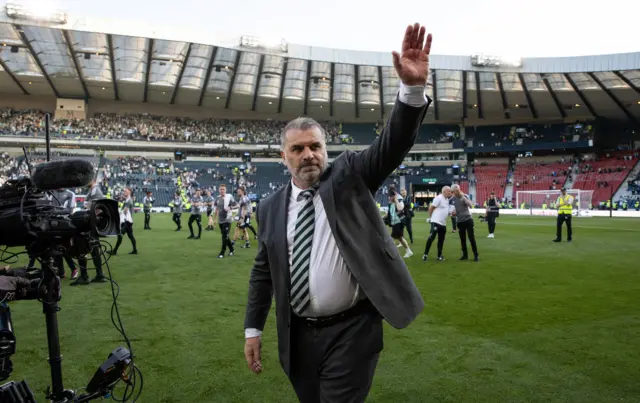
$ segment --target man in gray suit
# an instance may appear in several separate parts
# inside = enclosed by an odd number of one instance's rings
[[[386,230],[373,197],[382,182],[402,161],[412,147],[431,101],[424,95],[428,76],[431,35],[425,35],[425,28],[415,24],[406,28],[401,54],[393,51],[393,62],[401,82],[397,100],[383,132],[366,150],[359,152],[345,151],[329,165],[324,129],[311,118],[296,118],[285,127],[282,137],[282,156],[292,176],[291,182],[260,203],[257,213],[259,228],[257,256],[251,273],[245,322],[245,358],[250,369],[257,374],[262,371],[261,336],[275,292],[278,341],[280,362],[301,402],[363,402],[368,394],[380,353],[383,347],[382,318],[397,328],[404,328],[422,311],[424,302],[402,258]]]

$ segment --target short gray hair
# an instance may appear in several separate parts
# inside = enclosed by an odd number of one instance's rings
[[[460,190],[460,186],[457,184],[453,184],[451,187],[452,192],[453,191],[458,190]]]
[[[281,134],[281,147],[283,150],[286,140],[286,135],[288,131],[293,130],[298,130],[303,131],[310,130],[316,127],[320,132],[323,138],[323,140],[326,144],[326,133],[323,127],[315,120],[311,118],[307,117],[298,117],[287,124],[283,130]]]
[[[451,187],[449,186],[443,186],[441,191],[443,192],[447,190],[451,190]]]

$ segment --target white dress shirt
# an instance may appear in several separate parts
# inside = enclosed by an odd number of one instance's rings
[[[359,297],[359,286],[347,266],[338,248],[335,238],[331,231],[324,207],[320,195],[316,193],[313,200],[315,211],[315,223],[310,260],[309,280],[310,304],[303,316],[314,317],[334,315],[355,305]],[[289,268],[292,263],[292,258],[297,214],[303,202],[296,199],[303,190],[292,183],[291,194],[289,202],[287,228],[288,260]],[[414,86],[406,86],[401,82],[398,95],[400,101],[410,106],[421,107],[428,103],[428,99],[425,94],[426,87],[422,85]],[[244,330],[246,338],[261,336],[262,332],[258,329],[248,328]]]

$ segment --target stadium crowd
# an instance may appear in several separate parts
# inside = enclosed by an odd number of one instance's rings
[[[156,116],[145,114],[128,114],[120,115],[104,113],[97,113],[85,119],[58,119],[51,122],[51,133],[58,137],[67,138],[116,139],[207,142],[279,144],[281,132],[287,122],[268,120],[243,120],[209,119],[200,120],[178,117]],[[3,107],[0,111],[0,134],[9,135],[38,136],[44,133],[44,112],[39,110],[15,110]],[[334,122],[322,122],[327,132],[327,143],[338,144],[345,142],[340,137],[340,125]]]

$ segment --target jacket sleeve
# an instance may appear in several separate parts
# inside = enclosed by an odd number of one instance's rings
[[[396,99],[392,112],[382,132],[369,147],[362,151],[349,154],[349,162],[352,169],[362,177],[368,188],[372,191],[377,190],[382,183],[401,163],[416,141],[420,126],[431,102],[430,98],[423,107],[416,107],[410,106]]]
[[[244,324],[245,329],[254,329],[263,330],[269,313],[273,297],[273,286],[269,264],[267,248],[263,241],[264,237],[265,225],[260,225],[261,217],[260,213],[264,208],[256,211],[256,217],[258,225],[258,250],[250,276],[249,284],[248,299]]]

